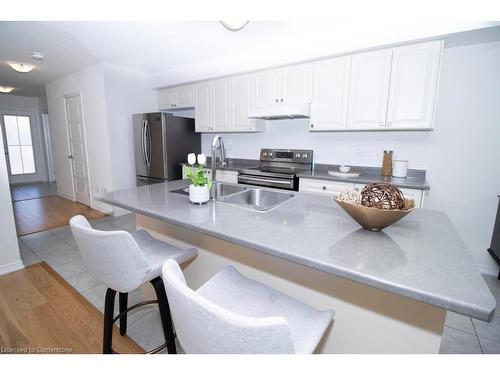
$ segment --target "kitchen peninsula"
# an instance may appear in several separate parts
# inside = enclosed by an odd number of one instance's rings
[[[175,181],[102,194],[98,199],[103,202],[135,212],[138,226],[147,229],[154,235],[174,243],[198,248],[200,254],[184,271],[188,284],[196,289],[227,264],[232,264],[245,275],[262,282],[319,309],[332,309],[336,312],[333,323],[317,351],[327,353],[438,353],[446,312],[448,310],[486,321],[492,319],[496,306],[495,300],[481,276],[458,233],[444,212],[417,209],[399,222],[381,232],[375,233],[364,230],[336,205],[331,198],[296,192],[291,200],[267,212],[260,212],[222,202],[209,202],[201,207],[190,204],[186,195],[173,192],[188,185],[188,180]]]

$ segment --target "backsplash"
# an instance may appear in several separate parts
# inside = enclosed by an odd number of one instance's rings
[[[430,164],[429,139],[433,136],[433,132],[426,131],[404,132],[309,132],[309,119],[295,119],[293,120],[283,120],[267,121],[265,133],[222,133],[228,157],[258,159],[261,148],[285,148],[312,149],[314,153],[314,163],[358,165],[377,167],[381,167],[383,150],[387,149],[394,150],[394,159],[409,160],[409,168],[416,169],[428,169]],[[202,134],[202,152],[210,154],[211,144],[214,134]]]

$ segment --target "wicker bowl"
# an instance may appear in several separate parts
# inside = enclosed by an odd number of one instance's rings
[[[336,198],[333,198],[350,216],[364,228],[371,231],[379,231],[395,223],[411,212],[414,209],[415,203],[413,199],[405,199],[405,208],[401,210],[387,210],[363,206],[341,201]]]

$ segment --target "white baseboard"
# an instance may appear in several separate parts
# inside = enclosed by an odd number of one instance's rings
[[[67,195],[59,192],[56,193],[56,194],[61,197],[65,198],[69,200],[74,201],[73,197]]]
[[[17,260],[19,261],[12,262],[4,265],[0,265],[0,275],[3,275],[20,270],[25,268],[25,267],[21,260]]]

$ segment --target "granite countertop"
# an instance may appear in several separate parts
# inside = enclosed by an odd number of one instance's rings
[[[101,194],[97,200],[238,244],[290,261],[392,293],[404,296],[465,315],[483,320],[492,320],[496,306],[496,302],[454,226],[444,212],[417,209],[397,223],[379,232],[371,232],[363,229],[328,197],[298,193],[289,201],[268,212],[259,212],[219,202],[209,202],[201,207],[190,204],[186,195],[170,192],[187,186],[189,181],[180,180]]]
[[[430,187],[426,180],[426,171],[424,170],[408,169],[408,178],[386,177],[381,176],[381,168],[373,167],[366,167],[354,166],[351,168],[351,172],[357,172],[361,173],[359,177],[344,177],[332,176],[328,174],[328,171],[338,171],[339,165],[321,164],[315,164],[313,170],[309,172],[296,174],[300,178],[305,178],[327,180],[344,182],[361,183],[365,184],[377,182],[389,182],[400,188],[405,188],[425,190],[429,190]]]

